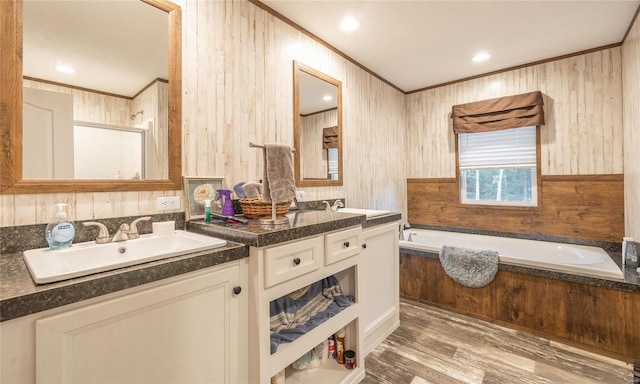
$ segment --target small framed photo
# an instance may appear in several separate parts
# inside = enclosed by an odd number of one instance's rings
[[[185,196],[185,203],[187,204],[185,211],[186,220],[200,218],[204,218],[204,200],[211,200],[211,206],[212,212],[220,213],[220,210],[214,202],[216,195],[216,191],[223,188],[223,177],[193,177],[183,176],[183,189]]]

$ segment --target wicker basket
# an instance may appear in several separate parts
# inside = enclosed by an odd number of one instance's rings
[[[272,217],[272,204],[270,203],[264,202],[260,199],[239,199],[240,204],[242,208],[242,211],[245,217],[250,218],[257,218]],[[291,204],[291,201],[286,202],[276,203],[276,216],[284,216],[288,211]]]

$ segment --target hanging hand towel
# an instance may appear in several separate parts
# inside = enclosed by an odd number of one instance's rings
[[[292,200],[295,196],[295,187],[292,152],[290,147],[285,145],[271,144],[265,144],[264,157],[263,202],[274,202],[278,203]]]

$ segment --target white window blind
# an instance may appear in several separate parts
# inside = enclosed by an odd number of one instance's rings
[[[490,168],[536,167],[536,126],[524,127],[487,132],[458,134],[459,146],[459,170]]]
[[[329,148],[327,149],[328,153],[328,169],[329,175],[331,180],[337,180],[338,178],[338,148]]]

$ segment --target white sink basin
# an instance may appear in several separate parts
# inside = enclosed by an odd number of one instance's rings
[[[386,210],[374,210],[370,209],[348,208],[338,208],[337,212],[346,213],[358,214],[365,215],[367,219],[378,216],[384,215],[390,213],[390,211]]]
[[[34,280],[38,284],[54,282],[67,279],[162,259],[174,256],[226,246],[226,241],[216,238],[180,230],[176,230],[172,235],[156,236],[151,234],[141,235],[138,239],[102,244],[91,242],[73,244],[70,248],[59,250],[51,250],[44,248],[25,251],[23,257]]]

